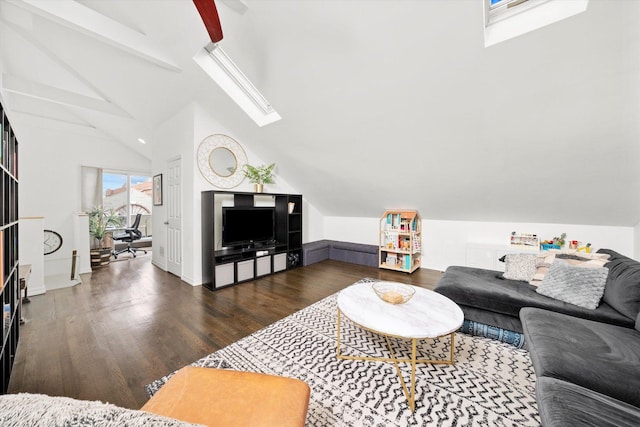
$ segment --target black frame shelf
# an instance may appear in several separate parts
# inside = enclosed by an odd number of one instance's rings
[[[0,212],[0,294],[2,301],[3,322],[0,355],[0,364],[1,394],[7,393],[18,344],[20,329],[20,303],[18,256],[18,142],[2,104],[0,104],[0,201],[2,205]]]
[[[202,192],[202,263],[203,285],[212,290],[302,266],[302,200],[302,195],[221,191],[212,190]],[[275,242],[266,244],[242,248],[216,248],[216,230],[220,230],[220,199],[224,199],[235,207],[257,207],[256,199],[264,196],[273,198],[273,206],[275,210]]]

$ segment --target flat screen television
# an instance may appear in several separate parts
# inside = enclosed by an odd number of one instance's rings
[[[222,247],[231,247],[244,245],[252,243],[263,243],[275,240],[275,209],[268,207],[251,207],[247,208],[227,207],[222,207]]]

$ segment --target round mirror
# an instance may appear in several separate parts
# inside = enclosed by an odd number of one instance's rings
[[[214,173],[222,177],[227,177],[232,175],[237,170],[237,163],[236,158],[232,152],[228,148],[222,147],[217,147],[210,153],[209,162],[210,166]]]
[[[244,180],[245,176],[242,169],[247,162],[247,157],[241,145],[229,136],[221,134],[214,134],[206,137],[201,143],[197,151],[197,163],[201,173],[205,179],[215,186],[221,188],[232,188],[237,186]]]

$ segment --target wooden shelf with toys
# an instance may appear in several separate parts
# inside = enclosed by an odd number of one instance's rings
[[[421,219],[418,211],[412,210],[387,210],[380,219],[379,238],[379,268],[411,273],[420,268],[421,262],[421,250],[422,245],[421,236]]]

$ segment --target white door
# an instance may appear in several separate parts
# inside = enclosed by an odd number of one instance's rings
[[[180,277],[182,276],[182,241],[181,228],[182,208],[181,175],[181,158],[176,159],[168,162],[167,172],[167,184],[166,182],[167,193],[167,268],[169,272]]]

